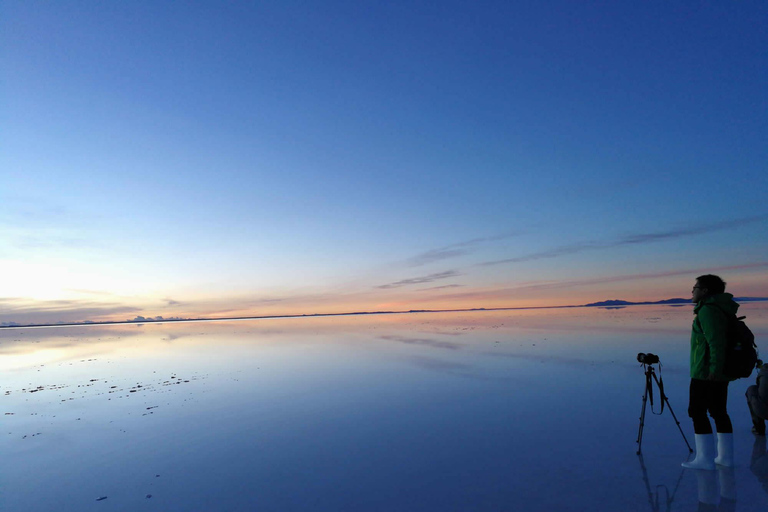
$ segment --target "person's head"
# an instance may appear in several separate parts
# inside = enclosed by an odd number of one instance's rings
[[[726,283],[718,276],[709,274],[698,277],[692,291],[692,302],[698,302],[710,296],[725,292]]]

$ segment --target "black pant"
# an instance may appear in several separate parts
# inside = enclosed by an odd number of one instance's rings
[[[693,419],[695,434],[712,434],[712,428],[707,415],[707,411],[715,421],[717,432],[722,433],[733,433],[732,424],[727,412],[728,382],[724,382],[695,379],[691,379],[689,394],[689,402],[688,415]]]

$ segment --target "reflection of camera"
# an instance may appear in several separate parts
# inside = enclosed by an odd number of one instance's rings
[[[651,365],[654,364],[659,363],[659,356],[651,353],[638,353],[637,357],[637,361],[643,364]]]

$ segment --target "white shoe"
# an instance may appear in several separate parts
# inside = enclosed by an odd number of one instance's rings
[[[692,469],[715,470],[716,468],[714,460],[715,454],[714,435],[710,433],[711,434],[695,434],[695,438],[696,452],[694,460],[681,463],[684,468]]]
[[[718,455],[714,460],[715,464],[726,467],[734,467],[733,446],[733,433],[721,433],[717,432],[717,449]]]

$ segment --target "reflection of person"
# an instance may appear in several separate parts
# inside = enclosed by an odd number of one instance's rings
[[[765,420],[768,419],[768,364],[762,364],[759,368],[756,385],[751,386],[747,389],[746,394],[747,401],[752,418],[753,425],[752,432],[760,436],[765,436]]]
[[[758,436],[755,440],[752,453],[750,465],[750,470],[758,479],[766,493],[768,493],[768,454],[766,451],[766,436]]]
[[[693,421],[695,436],[696,454],[694,460],[682,463],[685,468],[712,470],[716,469],[716,464],[728,467],[733,467],[733,428],[726,408],[729,381],[723,374],[724,361],[727,342],[726,338],[729,315],[735,314],[739,306],[730,293],[725,293],[725,283],[720,277],[712,275],[699,276],[692,291],[692,300],[695,304],[691,338],[690,369],[691,376],[688,413]],[[717,457],[715,457],[715,443],[711,425],[707,415],[707,411],[715,421],[717,433]]]

